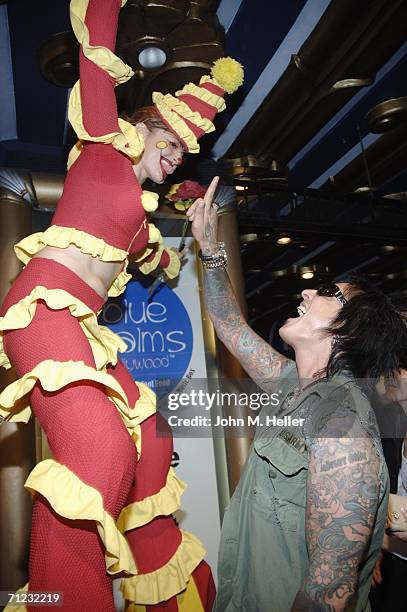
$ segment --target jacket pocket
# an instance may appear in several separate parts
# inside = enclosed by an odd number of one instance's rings
[[[252,491],[253,497],[253,504],[256,510],[266,516],[268,520],[281,526],[282,530],[295,531],[304,527],[306,498],[306,485],[308,470],[307,456],[292,448],[283,439],[277,438],[265,444],[255,444],[255,449],[261,460],[257,466],[254,486]]]
[[[282,474],[286,476],[293,476],[303,470],[308,468],[308,460],[305,445],[301,440],[293,437],[290,443],[283,438],[278,437],[266,442],[263,440],[255,441],[254,446],[257,454],[273,466]],[[299,450],[294,446],[296,445]]]

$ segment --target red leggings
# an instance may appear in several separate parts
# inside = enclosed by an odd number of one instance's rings
[[[171,429],[161,415],[158,413],[143,422],[141,426],[142,453],[136,467],[136,478],[127,500],[127,504],[142,500],[155,494],[162,489],[165,485],[172,458],[173,448],[173,442]],[[164,566],[176,552],[181,542],[181,533],[172,516],[160,516],[143,526],[126,532],[126,537],[140,573],[147,573],[152,572]],[[191,610],[187,612],[211,611],[216,594],[215,587],[210,567],[205,561],[201,561],[192,574],[196,586],[198,590],[202,608]],[[130,374],[120,360],[116,366],[107,370],[118,380],[125,391],[131,406],[138,397],[137,388]],[[178,599],[174,596],[168,600],[155,605],[145,605],[146,612],[179,612]]]
[[[105,510],[115,519],[125,505],[157,493],[165,484],[172,453],[172,440],[155,436],[155,416],[142,423],[142,458],[136,464],[136,449],[114,405],[108,398],[102,385],[84,379],[68,385],[57,392],[46,392],[38,382],[31,393],[31,404],[35,415],[46,434],[55,460],[68,468],[84,483],[100,492]],[[103,611],[114,611],[110,578],[106,574],[104,551],[94,521],[68,520],[58,515],[41,496],[34,505],[29,574],[30,590],[58,590],[64,593],[64,610]],[[111,229],[113,244],[131,245],[135,252],[146,245],[147,229],[139,233],[134,242],[132,227],[139,229],[144,213],[138,200],[141,190],[128,159],[105,145],[87,144],[67,176],[62,200],[52,223],[89,231],[90,226],[97,236],[106,236],[107,226]],[[52,310],[41,300],[36,303],[35,315],[27,327],[4,332],[5,349],[20,378],[44,360],[81,362],[95,369],[95,363],[89,343],[78,321],[68,309]],[[3,305],[1,316],[38,286],[64,290],[97,312],[104,301],[77,276],[55,261],[36,258],[31,261],[13,285]],[[80,53],[81,93],[84,126],[93,136],[117,131],[117,112],[112,78]],[[182,535],[171,517],[157,517],[148,524],[128,532],[127,537],[140,572],[148,573],[161,567],[176,553]],[[86,18],[92,44],[114,49],[120,0],[90,0]],[[109,371],[120,383],[133,407],[138,398],[138,387],[120,363]],[[205,608],[210,610],[213,591],[213,584],[208,566],[203,561],[196,569],[198,582],[204,585]],[[156,607],[156,609],[177,610],[176,597]],[[115,223],[106,222],[111,217]]]
[[[58,392],[45,392],[37,382],[30,399],[33,411],[46,435],[55,460],[69,468],[86,484],[98,490],[102,494],[105,510],[116,519],[126,501],[133,481],[136,465],[136,452],[135,447],[114,405],[107,397],[102,387],[90,381],[76,381]],[[103,548],[93,522],[77,520],[73,521],[62,518],[55,513],[43,497],[34,503],[29,570],[30,590],[61,590],[64,595],[64,610],[114,610],[111,580],[106,571]],[[76,318],[67,310],[50,310],[45,303],[38,302],[34,318],[28,327],[4,333],[5,350],[20,377],[31,370],[40,362],[47,359],[58,361],[83,361],[87,366],[96,367],[89,343]],[[37,284],[58,285],[95,310],[104,302],[95,292],[75,275],[59,264],[43,259],[33,259],[15,283],[3,304],[3,311],[21,298],[21,293],[27,294]],[[43,277],[47,281],[40,283],[38,277],[47,270]]]
[[[38,382],[30,395],[33,411],[46,435],[55,460],[67,467],[85,483],[101,493],[105,510],[116,520],[123,506],[155,494],[165,485],[173,451],[171,432],[165,437],[156,435],[156,420],[163,418],[156,414],[141,424],[142,450],[140,461],[136,462],[136,449],[113,403],[107,398],[103,386],[88,380],[79,380],[56,392],[45,392]],[[104,550],[93,521],[69,520],[58,515],[42,496],[34,504],[30,552],[29,577],[31,591],[56,590],[64,592],[64,610],[114,610],[111,579],[106,573]],[[95,364],[89,343],[78,321],[67,309],[53,311],[43,301],[37,301],[34,318],[26,328],[8,331],[4,335],[5,349],[20,378],[43,360],[68,361],[81,361],[94,368]],[[0,315],[4,315],[10,307],[29,294],[34,287],[42,285],[50,289],[62,289],[84,303],[95,312],[101,308],[103,301],[91,288],[65,266],[50,260],[35,258],[28,265],[13,285],[3,304]],[[156,518],[146,525],[126,533],[139,572],[146,573],[159,569],[174,555],[181,541],[181,532],[170,515]],[[215,590],[209,568],[203,561],[195,570],[194,575],[205,610],[211,610]],[[125,367],[119,360],[117,365],[108,367],[108,373],[116,378],[127,395],[129,405],[134,406],[139,397],[138,387]],[[178,611],[177,601],[174,596],[169,601],[146,609]],[[160,430],[167,424],[161,423]]]

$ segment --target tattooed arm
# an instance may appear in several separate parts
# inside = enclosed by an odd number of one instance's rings
[[[249,327],[239,307],[226,271],[222,267],[204,270],[204,284],[205,296],[208,312],[218,336],[228,349],[239,361],[242,366],[253,380],[264,390],[269,391],[274,379],[284,375],[284,369],[293,362],[275,350]],[[211,183],[203,199],[198,199],[189,210],[187,214],[192,224],[193,234],[199,244],[203,254],[213,254],[218,250],[217,235],[217,212],[212,203],[218,180],[216,176]]]
[[[218,336],[228,349],[239,361],[250,377],[263,389],[267,391],[275,378],[283,376],[285,368],[292,362],[275,350],[249,327],[239,307],[228,277],[223,268],[205,270],[204,277],[204,286],[207,309]]]
[[[372,441],[369,437],[350,437],[344,438],[339,436],[318,438],[312,443],[307,489],[306,536],[309,555],[309,566],[307,574],[293,604],[292,612],[335,612],[354,609],[356,592],[358,585],[358,566],[363,560],[373,527],[377,508],[379,491],[379,460]]]

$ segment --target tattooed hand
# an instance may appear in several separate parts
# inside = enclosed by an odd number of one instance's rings
[[[192,223],[192,232],[194,237],[198,242],[201,249],[204,254],[210,254],[218,250],[217,243],[217,225],[218,227],[217,210],[213,203],[213,199],[219,181],[219,177],[214,177],[209,186],[205,194],[204,198],[198,198],[186,213],[189,219]]]

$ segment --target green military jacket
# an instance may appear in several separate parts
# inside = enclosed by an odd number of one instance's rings
[[[307,475],[309,462],[307,444],[310,436],[338,410],[350,410],[372,440],[380,459],[380,490],[377,513],[372,536],[366,555],[359,569],[357,598],[353,609],[357,612],[370,610],[368,599],[373,569],[382,543],[387,511],[388,477],[375,417],[369,402],[350,374],[338,374],[330,380],[315,381],[289,406],[289,398],[298,382],[295,366],[282,385],[279,417],[291,416],[291,420],[303,418],[302,425],[274,424],[267,426],[274,409],[268,407],[262,411],[261,420],[243,474],[224,516],[218,566],[219,583],[215,612],[289,612],[307,571],[309,560],[306,542],[305,529]]]

